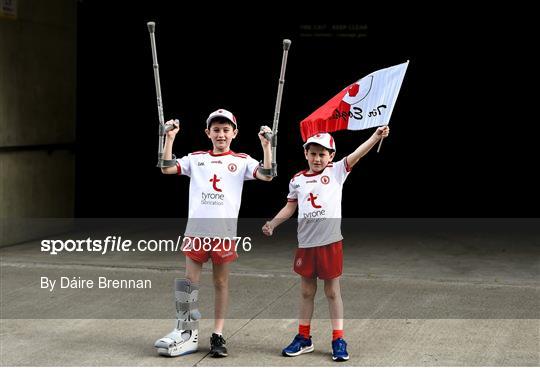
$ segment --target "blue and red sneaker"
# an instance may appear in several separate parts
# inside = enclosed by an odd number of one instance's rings
[[[347,344],[343,338],[336,338],[338,339],[332,341],[332,348],[333,352],[332,355],[332,359],[335,361],[345,361],[349,360],[349,356],[346,349],[347,345]]]
[[[314,352],[314,346],[312,342],[311,337],[306,339],[303,335],[297,334],[291,344],[284,349],[283,348],[282,354],[283,356],[292,357],[300,355],[305,353]]]

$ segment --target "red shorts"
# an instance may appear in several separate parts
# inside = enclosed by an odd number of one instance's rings
[[[298,248],[296,252],[294,263],[294,271],[300,275],[307,278],[317,278],[325,280],[338,277],[342,274],[343,266],[343,260],[342,241],[338,241],[327,245],[308,248]]]
[[[195,261],[201,263],[206,263],[211,258],[213,264],[222,264],[234,261],[239,257],[236,251],[236,240],[222,239],[211,237],[188,237],[186,236],[181,247],[182,251],[186,256]]]

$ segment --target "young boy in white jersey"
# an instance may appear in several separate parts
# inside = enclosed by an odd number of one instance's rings
[[[265,224],[262,229],[265,235],[271,236],[275,228],[292,216],[298,206],[298,240],[299,244],[294,261],[294,271],[301,276],[301,289],[299,319],[299,331],[290,345],[283,349],[282,355],[290,357],[314,351],[314,347],[310,335],[310,327],[314,306],[314,299],[317,288],[317,278],[324,280],[324,289],[329,305],[332,328],[332,360],[337,361],[345,361],[349,359],[346,342],[343,338],[343,307],[339,280],[342,273],[343,263],[341,224],[341,211],[342,187],[352,167],[381,139],[389,135],[389,126],[378,127],[373,135],[353,152],[338,162],[332,163],[336,150],[334,139],[329,133],[320,133],[309,138],[304,145],[304,154],[310,168],[297,173],[291,180],[289,186],[288,202],[273,219]]]
[[[269,172],[261,169],[271,169],[271,145],[263,134],[272,130],[264,126],[259,135],[264,154],[263,167],[255,160],[246,154],[230,151],[231,143],[238,133],[236,118],[232,113],[224,109],[220,109],[210,114],[206,122],[206,133],[213,145],[213,149],[209,151],[197,151],[176,160],[176,166],[161,169],[164,174],[174,174],[190,176],[189,203],[189,213],[182,250],[186,256],[186,272],[185,279],[175,279],[175,292],[177,319],[173,332],[154,342],[159,354],[167,356],[178,356],[195,352],[198,348],[198,321],[201,317],[198,308],[199,282],[203,263],[211,259],[213,264],[213,279],[215,291],[214,312],[214,332],[210,340],[211,349],[210,354],[214,357],[226,357],[228,353],[222,333],[228,304],[228,289],[229,263],[238,258],[234,240],[244,180],[259,179],[265,181],[273,180]],[[164,149],[164,160],[171,160],[173,142],[180,126],[171,119],[166,125],[174,124],[176,128],[167,133]]]

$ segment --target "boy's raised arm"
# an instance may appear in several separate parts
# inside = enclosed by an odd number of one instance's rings
[[[177,128],[173,129],[167,132],[166,137],[164,148],[164,157],[163,155],[164,160],[172,160],[172,148],[174,140],[176,135],[179,131],[179,124],[173,120],[168,120],[166,125],[174,124]],[[177,169],[176,165],[171,167],[167,167],[161,168],[162,174],[177,174]]]
[[[264,169],[272,169],[272,153],[271,142],[264,137],[264,133],[271,133],[271,129],[267,126],[263,126],[261,130],[258,135],[263,149],[263,165]],[[265,181],[270,181],[274,178],[271,176],[264,175],[257,171],[256,174],[257,179]]]
[[[353,152],[347,156],[347,164],[350,169],[366,154],[378,143],[380,139],[385,138],[389,135],[390,128],[387,126],[381,126],[376,129],[372,136],[363,143]]]

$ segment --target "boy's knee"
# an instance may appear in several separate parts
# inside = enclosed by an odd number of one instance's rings
[[[228,288],[228,279],[225,277],[222,278],[220,277],[216,278],[214,278],[213,283],[214,281],[214,286],[216,290],[223,290]]]
[[[325,288],[325,294],[327,298],[327,299],[332,300],[332,301],[337,299],[340,298],[340,294],[339,291],[333,288]]]
[[[303,288],[301,291],[301,295],[303,299],[314,299],[314,297],[316,293],[316,289],[314,288]]]

